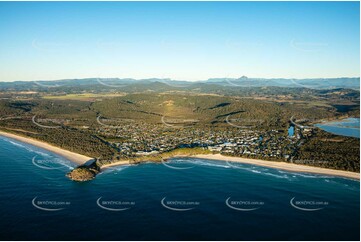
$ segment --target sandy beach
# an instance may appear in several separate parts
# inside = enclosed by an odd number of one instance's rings
[[[220,154],[207,154],[209,155],[181,156],[184,157],[193,157],[197,158],[206,159],[219,160],[227,162],[236,162],[261,166],[284,170],[297,172],[301,172],[319,174],[329,175],[350,178],[360,180],[360,174],[355,172],[344,171],[324,168],[301,165],[284,162],[278,162],[238,157],[232,157],[224,156]],[[89,157],[76,153],[51,145],[45,142],[40,141],[30,138],[1,131],[0,130],[0,135],[7,137],[26,143],[39,147],[59,155],[77,164],[81,165],[94,158]],[[122,160],[124,161],[119,161],[109,164],[104,165],[101,167],[102,169],[115,166],[128,165],[130,164],[128,160]]]
[[[40,141],[30,138],[1,131],[0,132],[0,136],[2,136],[10,138],[26,143],[39,147],[54,153],[63,157],[79,165],[81,165],[87,162],[88,161],[94,159],[90,157],[89,157],[76,153],[57,147],[49,144],[45,142]]]
[[[115,166],[128,165],[130,164],[128,160],[122,160],[124,161],[120,161],[114,162],[110,164],[106,164],[101,166],[101,169],[106,168],[107,168]]]
[[[231,162],[236,162],[261,166],[273,168],[290,171],[300,172],[329,175],[350,178],[360,180],[360,173],[338,170],[330,169],[310,166],[294,164],[290,163],[283,162],[267,161],[263,160],[246,158],[238,157],[232,157],[224,156],[220,154],[211,154],[209,155],[197,155],[192,157],[206,159],[219,160]]]
[[[238,157],[232,157],[224,156],[220,154],[209,154],[207,155],[198,155],[192,156],[182,155],[173,157],[171,158],[184,157],[193,157],[203,159],[220,160],[226,162],[235,162],[260,166],[268,167],[288,171],[309,173],[335,176],[349,178],[353,179],[360,180],[360,174],[355,172],[344,171],[324,168],[301,165],[284,162],[266,161],[267,160],[254,159]],[[120,161],[109,164],[104,165],[100,168],[106,168],[115,166],[128,165],[130,164],[128,160],[123,160],[125,161]]]

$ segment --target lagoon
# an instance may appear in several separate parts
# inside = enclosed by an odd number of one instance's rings
[[[325,122],[318,124],[315,125],[315,126],[324,130],[325,131],[338,135],[353,137],[360,138],[360,118],[348,118],[343,120],[337,121]]]

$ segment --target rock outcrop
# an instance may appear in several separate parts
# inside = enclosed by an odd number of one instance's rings
[[[96,175],[100,172],[100,169],[96,163],[97,162],[94,162],[88,165],[83,165],[76,168],[66,174],[67,177],[74,181],[82,182],[87,181],[94,179]]]

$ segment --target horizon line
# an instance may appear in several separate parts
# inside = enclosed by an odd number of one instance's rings
[[[195,80],[182,80],[174,79],[166,77],[153,77],[143,78],[121,77],[92,77],[70,78],[55,79],[45,80],[44,79],[38,80],[20,80],[4,81],[0,81],[0,83],[22,82],[45,82],[73,80],[95,79],[117,79],[121,80],[126,79],[130,79],[136,81],[148,80],[152,79],[167,80],[175,81],[196,82],[202,82],[207,81],[211,79],[239,79],[243,78],[252,79],[267,80],[278,79],[291,80],[295,80],[328,79],[340,79],[345,78],[352,79],[359,78],[360,80],[360,76],[353,76],[345,77],[347,76],[335,77],[319,77],[301,78],[279,77],[272,77],[268,78],[264,77],[252,77],[244,76],[245,75],[238,77],[211,77],[207,79]]]

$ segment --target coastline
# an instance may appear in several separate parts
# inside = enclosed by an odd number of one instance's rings
[[[318,167],[302,165],[284,162],[279,162],[256,159],[237,157],[224,156],[220,154],[198,154],[194,155],[176,155],[167,158],[185,157],[225,161],[226,162],[235,162],[254,165],[296,172],[307,173],[319,174],[324,175],[329,175],[354,179],[360,180],[360,173]],[[0,136],[2,136],[10,138],[42,148],[49,151],[61,156],[79,165],[83,165],[88,161],[93,159],[93,158],[73,152],[57,147],[42,141],[35,140],[35,139],[1,131],[0,132]],[[112,163],[103,165],[99,168],[104,169],[111,167],[116,166],[128,165],[131,164],[129,160],[123,160]]]
[[[285,162],[271,161],[256,159],[247,158],[239,157],[232,157],[226,156],[219,154],[200,154],[196,155],[176,155],[172,157],[167,158],[167,159],[183,157],[181,158],[197,158],[202,159],[217,160],[227,162],[232,162],[248,164],[288,171],[304,173],[309,173],[321,175],[329,175],[338,177],[349,178],[357,180],[360,180],[360,173],[353,172],[347,171],[330,169],[326,168],[310,166],[290,163]],[[122,161],[118,161],[110,164],[103,165],[100,169],[116,166],[127,165],[131,164],[127,159]]]
[[[102,169],[111,167],[115,166],[130,165],[130,162],[127,160],[121,160],[123,161],[119,161],[108,164],[102,165],[100,168]]]
[[[93,160],[93,158],[73,152],[54,146],[45,142],[41,141],[31,138],[22,136],[15,134],[9,133],[2,131],[0,131],[0,136],[2,136],[16,140],[22,142],[41,148],[56,154],[65,158],[72,162],[78,164],[76,165],[81,165],[85,164],[88,160]]]
[[[284,162],[266,161],[267,160],[254,159],[238,157],[232,157],[224,156],[220,154],[211,154],[207,155],[201,155],[189,156],[192,157],[204,159],[218,160],[248,164],[256,165],[260,166],[273,168],[277,169],[297,172],[306,173],[320,174],[325,175],[330,175],[340,177],[350,178],[360,180],[360,173],[353,172],[340,170],[337,170],[325,168],[310,166],[303,165]]]

